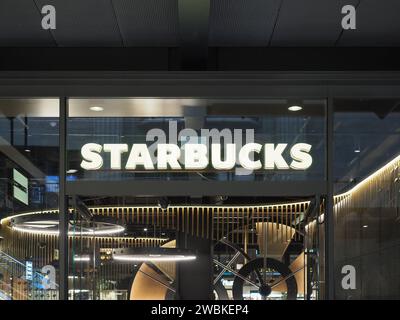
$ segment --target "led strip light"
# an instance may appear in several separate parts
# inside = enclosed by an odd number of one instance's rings
[[[117,225],[113,225],[112,227],[103,230],[87,229],[84,231],[74,231],[70,229],[68,232],[68,236],[96,236],[109,235],[118,234],[124,232],[125,228],[121,226]],[[46,230],[38,226],[35,228],[31,226],[12,226],[11,228],[16,231],[24,233],[34,234],[47,235],[59,235],[59,230]]]

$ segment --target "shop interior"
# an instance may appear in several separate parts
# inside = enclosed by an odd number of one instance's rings
[[[191,299],[246,300],[316,300],[325,298],[325,267],[327,196],[324,189],[305,195],[304,189],[289,195],[287,190],[280,195],[257,190],[257,196],[210,192],[178,195],[168,189],[168,182],[221,183],[242,182],[281,183],[326,182],[326,105],[324,100],[290,99],[264,100],[260,99],[105,99],[70,99],[67,127],[67,153],[66,180],[68,187],[68,298],[72,300],[168,300]],[[360,268],[359,282],[363,284],[350,294],[340,291],[340,276],[337,280],[337,298],[394,297],[399,276],[392,272],[398,264],[399,178],[399,105],[396,99],[377,100],[339,99],[335,101],[333,187],[333,207],[335,231],[335,275],[341,275],[341,265],[353,263]],[[60,270],[59,229],[59,132],[60,120],[58,99],[5,99],[0,104],[0,221],[0,298],[7,300],[39,300],[58,299]],[[254,141],[263,144],[271,141],[290,144],[305,142],[312,146],[313,165],[307,170],[286,170],[244,172],[241,167],[219,173],[214,167],[200,170],[165,171],[112,169],[110,158],[105,156],[103,166],[97,170],[86,171],[81,168],[81,147],[87,143],[143,143],[150,129],[159,129],[171,135],[171,121],[177,130],[192,129],[198,133],[203,129],[242,129],[241,137],[247,140],[246,130],[254,130]],[[121,193],[113,188],[117,182],[130,183],[152,182],[158,188],[166,186],[164,194],[127,188]],[[370,269],[377,273],[373,279],[367,278]],[[96,195],[96,185],[103,191]],[[122,156],[122,163],[127,160],[128,154]],[[377,265],[378,256],[384,263]]]

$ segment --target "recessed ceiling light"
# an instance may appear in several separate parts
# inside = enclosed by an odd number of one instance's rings
[[[79,171],[76,169],[69,169],[69,171],[68,169],[66,173],[69,174],[73,174]]]
[[[362,151],[359,149],[355,149],[354,152],[356,153],[360,153]]]
[[[93,106],[89,108],[91,111],[99,112],[104,110],[104,108],[100,106]]]
[[[146,232],[149,230],[146,228],[144,228],[143,231]]]
[[[32,152],[31,151],[30,149],[25,149],[24,151],[28,153]]]
[[[363,228],[368,228],[368,225],[363,225]]]
[[[292,105],[294,106],[290,106],[288,109],[289,111],[293,111],[293,112],[302,110],[303,109],[302,107],[297,105]]]

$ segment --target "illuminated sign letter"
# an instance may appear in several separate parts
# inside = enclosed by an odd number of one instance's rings
[[[185,144],[185,169],[205,169],[208,165],[207,146],[203,144],[197,144],[187,143],[189,144]]]
[[[255,161],[250,159],[250,153],[254,152],[258,153],[262,150],[262,145],[257,143],[249,143],[244,145],[241,149],[239,153],[239,161],[242,166],[246,169],[251,170],[256,170],[261,168],[262,164],[260,160]]]
[[[312,164],[312,158],[310,154],[308,153],[311,149],[311,145],[310,144],[302,143],[298,143],[293,146],[290,151],[290,154],[293,160],[290,165],[291,168],[297,170],[304,170],[309,168]]]
[[[110,165],[111,169],[116,170],[120,170],[121,168],[121,154],[124,153],[128,151],[128,145],[126,144],[104,144],[104,149],[103,147],[104,152],[110,152]]]
[[[168,169],[168,164],[173,169],[177,170],[181,169],[181,167],[178,161],[180,157],[181,153],[180,149],[177,145],[169,144],[158,144],[157,153],[158,161],[157,168],[160,169]]]
[[[83,169],[88,170],[96,170],[101,168],[103,164],[103,160],[100,154],[102,150],[102,146],[98,144],[92,143],[88,143],[83,146],[81,150],[81,154],[84,160],[80,164]]]
[[[287,146],[287,144],[277,144],[276,149],[274,144],[265,144],[264,149],[265,155],[265,159],[264,168],[267,169],[274,169],[275,167],[278,169],[289,169],[289,167],[282,155],[283,152]]]
[[[217,144],[212,144],[211,147],[212,164],[215,169],[218,170],[229,170],[233,168],[234,168],[236,160],[236,145],[231,143],[225,145],[225,160],[223,161],[221,160],[222,156],[221,155],[222,151],[221,149],[221,145]]]
[[[154,166],[148,149],[146,144],[133,144],[128,160],[126,165],[126,169],[131,170],[135,170],[137,165],[143,165],[145,169],[149,170],[153,170]]]

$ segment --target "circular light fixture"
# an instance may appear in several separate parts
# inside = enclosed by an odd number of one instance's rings
[[[368,225],[363,225],[363,228],[368,228]]]
[[[362,151],[359,149],[355,149],[354,152],[356,153],[360,153]]]
[[[89,108],[91,111],[100,112],[104,110],[104,108],[100,106],[93,106]]]
[[[297,105],[293,105],[289,107],[288,108],[289,111],[293,111],[294,112],[299,111],[303,109],[301,106]]]
[[[69,236],[105,236],[124,232],[124,227],[117,225],[112,225],[105,227],[103,223],[96,223],[97,226],[94,228],[84,228],[83,227],[81,231],[79,226],[78,230],[80,231],[69,230],[68,233]],[[11,226],[13,230],[25,233],[33,234],[48,235],[59,235],[58,224],[56,222],[51,225],[46,225],[36,224],[38,225],[26,224],[17,225]]]
[[[32,152],[31,151],[30,149],[25,149],[24,151],[28,153]]]
[[[78,170],[76,169],[69,169],[69,171],[68,169],[66,173],[69,174],[73,174],[78,172]]]
[[[23,215],[13,217],[10,225],[13,230],[24,233],[46,235],[59,235],[59,221],[57,220],[58,216],[53,214],[41,214],[37,215],[33,214]],[[122,233],[126,230],[124,227],[115,223],[100,221],[93,221],[91,226],[82,225],[79,223],[74,222],[70,220],[68,235],[71,236],[105,236]]]
[[[113,258],[115,261],[126,262],[168,262],[189,261],[196,260],[197,257],[192,253],[187,250],[180,249],[176,248],[133,248],[117,249],[113,250]]]

